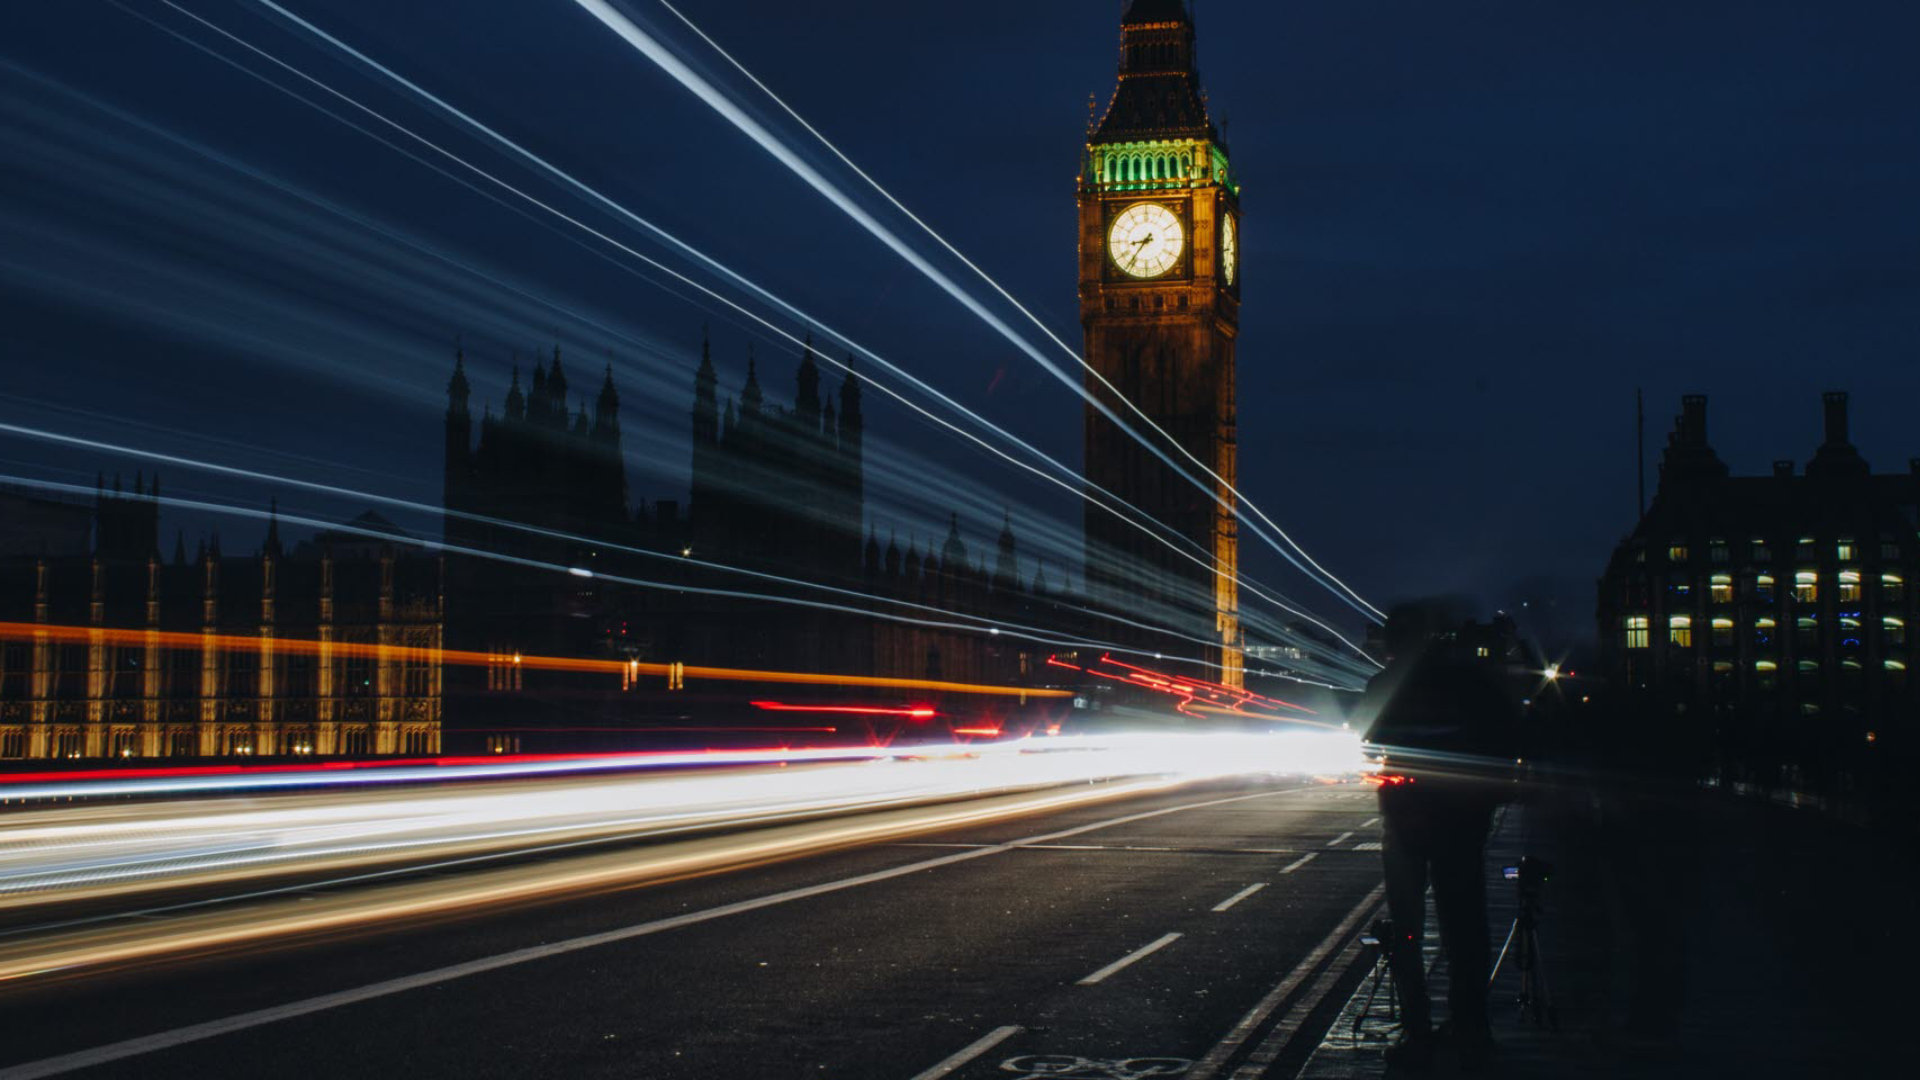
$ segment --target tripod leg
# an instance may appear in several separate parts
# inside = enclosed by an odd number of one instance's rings
[[[1537,926],[1529,932],[1532,939],[1531,949],[1535,958],[1535,975],[1539,984],[1538,999],[1544,1022],[1549,1026],[1557,1029],[1557,1011],[1554,1006],[1544,960],[1541,954]]]
[[[1519,926],[1519,921],[1516,917],[1515,923],[1511,926],[1508,934],[1505,939],[1489,975],[1488,983],[1490,987],[1496,978],[1505,960],[1512,945]]]

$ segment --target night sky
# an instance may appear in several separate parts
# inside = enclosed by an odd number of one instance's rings
[[[1314,555],[1378,604],[1417,593],[1464,592],[1501,607],[1535,578],[1582,622],[1609,548],[1634,522],[1634,389],[1646,389],[1651,459],[1683,392],[1711,394],[1712,441],[1737,472],[1813,453],[1822,389],[1852,390],[1855,441],[1882,472],[1920,453],[1909,419],[1920,390],[1920,9],[1902,0],[1570,4],[1503,2],[1206,3],[1198,11],[1202,77],[1244,187],[1244,303],[1239,355],[1241,487]],[[634,499],[685,498],[686,417],[702,325],[709,322],[724,389],[736,392],[753,339],[771,396],[791,397],[792,352],[591,239],[494,201],[168,34],[170,29],[350,115],[351,110],[158,0],[75,0],[0,9],[0,342],[0,419],[423,500],[438,499],[443,395],[456,337],[464,343],[477,399],[499,403],[513,352],[562,346],[576,395],[596,388],[610,352],[623,395]],[[1062,459],[1078,462],[1079,406],[1069,393],[572,2],[283,0],[294,11]],[[1076,347],[1074,176],[1092,93],[1103,106],[1114,84],[1118,5],[1108,0],[971,0],[967,4],[681,0],[682,10],[864,168]],[[248,0],[179,0],[181,6],[612,233],[610,217]],[[1077,511],[873,397],[869,425],[942,484],[973,489],[972,539],[989,539],[988,502],[1077,524]],[[0,438],[0,472],[80,483],[135,462]],[[872,507],[879,527],[922,536],[946,515],[929,500]],[[272,489],[172,470],[169,490],[263,503]],[[1339,606],[1248,544],[1248,568],[1330,615]],[[257,544],[260,524],[173,515],[189,537],[218,523],[232,548]],[[689,41],[654,0],[630,0],[635,18]],[[347,516],[358,507],[279,493],[317,516]],[[655,255],[659,244],[624,228],[620,240]]]

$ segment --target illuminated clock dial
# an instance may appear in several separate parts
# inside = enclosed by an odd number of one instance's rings
[[[1226,284],[1232,285],[1236,282],[1238,257],[1237,246],[1237,236],[1234,218],[1230,215],[1222,215],[1220,246],[1222,270]]]
[[[1108,243],[1111,259],[1125,273],[1136,278],[1152,278],[1164,274],[1176,264],[1184,246],[1184,231],[1179,219],[1165,206],[1154,203],[1138,203],[1129,207],[1116,216],[1110,228]]]

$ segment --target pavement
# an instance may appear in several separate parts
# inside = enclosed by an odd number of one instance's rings
[[[1915,873],[1911,847],[1820,814],[1712,792],[1564,789],[1540,793],[1506,810],[1489,843],[1489,919],[1496,951],[1517,916],[1517,889],[1499,880],[1499,868],[1530,854],[1554,864],[1539,923],[1541,958],[1554,1008],[1548,1024],[1518,1008],[1519,977],[1510,960],[1493,982],[1495,1059],[1487,1074],[1507,1077],[1910,1076],[1900,1023],[1915,1007]],[[1384,992],[1369,1001],[1370,981],[1358,985],[1297,1075],[1306,1080],[1366,1080],[1393,1075],[1381,1053],[1397,1031]],[[1445,1016],[1446,965],[1440,964],[1431,990],[1438,1020]],[[1442,1053],[1432,1074],[1460,1074],[1459,1063]],[[1429,964],[1437,960],[1437,930],[1428,907]]]

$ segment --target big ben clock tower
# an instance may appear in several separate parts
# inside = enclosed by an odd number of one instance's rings
[[[1122,19],[1118,85],[1104,116],[1090,132],[1079,181],[1080,305],[1091,394],[1202,483],[1190,483],[1089,404],[1084,422],[1086,478],[1159,523],[1175,551],[1090,502],[1085,510],[1086,580],[1094,599],[1107,609],[1211,644],[1115,629],[1154,651],[1191,655],[1203,651],[1212,671],[1197,675],[1238,686],[1244,679],[1237,587],[1235,347],[1240,292],[1238,187],[1225,146],[1207,115],[1195,64],[1195,28],[1183,0],[1133,0]],[[1115,389],[1147,415],[1159,433],[1113,397]]]

